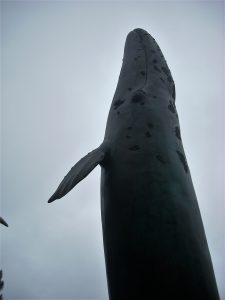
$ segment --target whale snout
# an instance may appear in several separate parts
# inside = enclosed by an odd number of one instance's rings
[[[148,53],[148,55],[152,56],[152,52],[156,45],[155,39],[146,31],[145,30],[140,28],[136,28],[128,33],[126,40],[124,51],[124,58],[130,58],[131,60],[135,58],[136,60],[140,57],[144,55],[144,53]]]
[[[145,30],[141,28],[136,28],[134,29],[128,33],[127,37],[133,34],[136,34],[147,35],[145,36],[149,35],[147,36],[151,35]]]
[[[142,40],[147,37],[152,39],[154,41],[156,40],[145,30],[141,28],[136,28],[134,29],[128,33],[126,40],[133,40],[131,39],[138,41],[140,41],[141,38]]]
[[[128,33],[126,40],[124,51],[123,61],[123,65],[121,70],[120,79],[121,82],[119,86],[127,85],[132,86],[133,90],[137,89],[146,90],[151,87],[151,89],[153,85],[155,89],[159,88],[161,90],[167,90],[175,101],[175,87],[174,83],[173,78],[163,54],[159,46],[155,40],[146,30],[140,28],[136,28]],[[135,103],[138,102],[143,103],[143,93],[138,92],[137,95],[134,95],[134,101],[131,102]]]
[[[133,30],[134,32],[139,34],[149,36],[150,34],[145,30],[141,28],[137,28]]]

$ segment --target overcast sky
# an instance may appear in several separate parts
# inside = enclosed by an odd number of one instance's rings
[[[3,269],[5,282],[4,295],[6,300],[19,299],[60,300],[71,299],[108,300],[100,214],[100,167],[96,168],[92,173],[64,198],[51,204],[47,201],[69,169],[88,152],[99,146],[103,139],[107,116],[116,86],[122,61],[124,43],[128,32],[137,27],[145,29],[155,38],[163,52],[170,68],[176,85],[176,101],[184,146],[199,204],[211,254],[221,299],[225,300],[224,193],[224,91],[224,3],[218,1],[114,2],[38,1],[2,1],[2,33],[1,37],[2,55],[2,174],[1,215],[9,222],[10,228],[1,228],[1,265]]]

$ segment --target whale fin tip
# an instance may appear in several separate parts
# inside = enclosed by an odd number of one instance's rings
[[[6,226],[7,228],[8,226],[8,225],[6,221],[1,217],[0,218],[0,223]]]
[[[50,203],[54,201],[63,197],[64,196],[71,190],[82,180],[99,164],[104,160],[105,154],[105,153],[101,147],[98,147],[98,148],[89,153],[77,162],[71,169],[64,178],[53,195],[49,198],[48,203]]]

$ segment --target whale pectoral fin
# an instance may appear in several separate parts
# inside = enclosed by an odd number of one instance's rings
[[[64,178],[58,187],[56,191],[50,198],[47,203],[53,202],[54,200],[62,198],[65,195],[72,189],[91,172],[98,164],[102,162],[105,156],[105,152],[99,147],[86,155],[86,156],[81,159],[75,164]]]
[[[0,218],[0,223],[8,227],[8,225],[5,220],[1,217]]]

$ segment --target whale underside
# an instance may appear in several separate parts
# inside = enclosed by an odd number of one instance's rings
[[[213,268],[200,213],[189,169],[182,144],[179,122],[175,102],[175,85],[170,71],[160,48],[152,36],[142,29],[135,29],[128,34],[124,51],[123,63],[114,97],[111,106],[107,122],[105,136],[102,144],[96,149],[80,160],[67,174],[56,191],[48,201],[51,202],[64,196],[80,181],[88,175],[95,166],[101,164],[101,205],[103,236],[107,278],[109,295],[109,300],[143,300],[147,299],[160,300],[165,299],[182,300],[214,300],[219,299]]]

